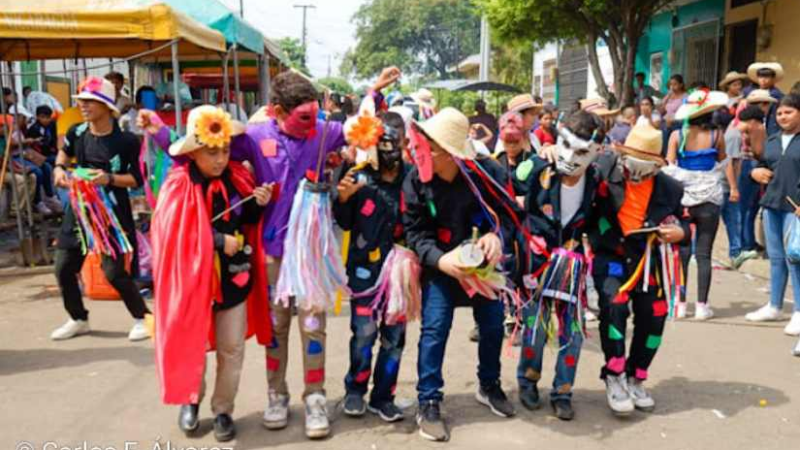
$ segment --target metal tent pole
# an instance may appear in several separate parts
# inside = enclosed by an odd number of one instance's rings
[[[236,112],[235,116],[237,120],[241,121],[242,120],[240,112],[241,108],[240,101],[240,74],[239,70],[238,49],[237,44],[233,44],[233,57],[234,81],[235,97],[233,102],[236,107]]]
[[[269,103],[270,77],[270,56],[266,53],[263,57],[261,84],[261,106],[265,105]]]
[[[178,58],[178,42],[176,39],[171,45],[171,52],[173,76],[173,87],[175,107],[176,125],[176,130],[179,135],[183,135],[182,110],[180,95],[180,79],[179,81],[180,68]]]
[[[16,218],[18,233],[18,237],[23,265],[28,265],[29,261],[26,261],[25,253],[22,248],[25,236],[25,232],[22,220],[22,212],[20,197],[18,190],[16,178],[13,169],[13,164],[8,164],[7,170],[9,172],[12,191],[12,199],[16,209]],[[2,124],[6,139],[11,140],[11,130],[5,117],[9,109],[5,102],[5,96],[0,94],[0,111],[3,115],[2,120]],[[0,63],[0,92],[4,87],[3,65]],[[11,152],[11,146],[7,146],[2,150]],[[27,184],[27,178],[23,173],[23,182]]]

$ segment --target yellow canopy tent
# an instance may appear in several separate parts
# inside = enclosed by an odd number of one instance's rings
[[[172,48],[163,45],[177,39],[177,51],[181,57],[207,55],[226,51],[226,44],[223,35],[156,0],[37,0],[30,2],[13,2],[0,9],[0,60],[12,61],[18,60],[68,59],[103,57],[128,57],[160,47],[164,47],[153,56],[172,56]]]

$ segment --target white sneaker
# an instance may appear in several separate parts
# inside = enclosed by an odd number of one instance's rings
[[[135,319],[132,327],[128,335],[128,339],[133,342],[148,339],[150,335],[148,330],[143,319]]]
[[[652,412],[655,407],[655,401],[649,394],[644,387],[643,381],[637,379],[633,377],[629,377],[627,384],[627,388],[636,409],[646,412]]]
[[[327,414],[327,401],[325,396],[320,393],[315,393],[307,396],[305,402],[306,403],[305,410],[305,430],[306,436],[310,439],[321,439],[327,437],[330,432],[329,422]]]
[[[584,316],[586,322],[594,322],[598,320],[598,318],[596,314],[590,310],[586,310]]]
[[[695,312],[694,319],[700,321],[705,321],[710,319],[714,317],[714,313],[712,309],[705,303],[697,303],[695,308]]]
[[[755,311],[750,313],[746,314],[745,318],[747,321],[756,322],[777,321],[782,319],[782,312],[776,308],[769,304],[768,304]]]
[[[800,357],[800,341],[799,339],[793,350],[793,355],[799,357]]]
[[[53,331],[50,337],[53,340],[66,340],[80,335],[87,334],[91,331],[87,320],[75,320],[69,319],[67,322],[57,329]]]
[[[36,211],[40,214],[45,215],[43,216],[48,216],[53,214],[53,211],[43,202],[41,202],[35,205],[35,207]]]
[[[264,427],[270,430],[278,430],[286,427],[288,423],[289,408],[288,407],[290,398],[289,395],[281,394],[271,391],[270,390],[268,404],[263,415],[263,419],[262,423]]]
[[[791,336],[800,336],[800,312],[794,312],[791,317],[789,324],[784,328],[784,333]]]
[[[675,318],[678,319],[682,319],[686,318],[687,314],[687,303],[683,301],[678,301],[676,305],[676,309]]]
[[[605,379],[608,404],[615,415],[624,416],[631,414],[634,410],[635,406],[632,398],[628,391],[625,376],[624,374],[619,376],[607,375]]]

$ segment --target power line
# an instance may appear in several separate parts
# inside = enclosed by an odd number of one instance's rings
[[[302,31],[303,62],[303,65],[306,65],[307,53],[307,11],[309,8],[316,9],[316,6],[312,4],[302,4],[300,5],[294,5],[294,8],[299,8],[303,10]]]

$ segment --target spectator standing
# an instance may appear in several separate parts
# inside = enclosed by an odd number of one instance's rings
[[[784,93],[775,85],[782,80],[784,76],[784,70],[781,64],[777,63],[769,63],[757,62],[749,65],[747,74],[751,81],[756,84],[754,88],[745,91],[745,95],[749,95],[753,89],[762,89],[768,91],[770,96],[776,100],[776,104],[772,105],[766,119],[767,134],[770,136],[781,131],[776,121],[777,103],[784,97]]]

